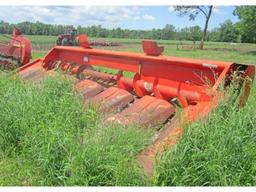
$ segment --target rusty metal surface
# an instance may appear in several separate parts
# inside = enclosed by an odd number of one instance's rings
[[[0,70],[13,70],[19,67],[19,62],[17,60],[9,58],[3,56],[2,57],[0,52],[0,54]]]
[[[24,71],[24,73],[20,73],[21,80],[22,78],[25,81],[36,81],[40,80],[44,77],[46,73],[43,69],[44,68],[34,68]]]
[[[27,81],[29,81],[35,83],[39,82],[47,78],[47,77],[56,76],[59,74],[53,70],[47,71],[42,68],[38,67],[39,68],[34,68],[28,69],[19,73],[20,76],[22,80]],[[69,80],[73,82],[75,82],[78,80],[73,77],[69,75],[63,75],[59,77],[62,77],[64,79]]]
[[[90,80],[83,80],[81,81],[77,83],[76,83],[74,88],[81,97],[82,99],[82,101],[84,101],[90,98],[95,96],[104,90],[104,88],[102,86],[95,82]]]
[[[94,97],[90,100],[90,103],[98,106],[99,110],[104,112],[109,111],[119,111],[125,107],[126,105],[134,100],[132,94],[131,94],[125,90],[114,87],[111,87]]]
[[[101,85],[105,87],[110,87],[115,85],[116,83],[116,75],[109,74],[101,72],[96,71],[89,69],[85,69],[85,71],[84,69],[80,75],[81,76],[82,76],[87,79],[89,79],[95,81]]]
[[[129,107],[120,113],[108,119],[113,121],[113,120],[125,125],[132,124],[136,124],[141,126],[150,127],[158,125],[164,123],[171,115],[175,113],[175,109],[173,105],[164,100],[155,98],[150,96],[145,96],[140,99],[136,101],[133,105]]]

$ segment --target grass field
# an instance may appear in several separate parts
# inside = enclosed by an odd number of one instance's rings
[[[1,112],[0,117],[1,121],[0,140],[0,184],[3,185],[146,185],[147,182],[142,172],[134,162],[134,156],[149,143],[152,132],[132,127],[126,128],[112,124],[107,125],[103,123],[101,115],[96,113],[92,108],[83,108],[78,98],[73,94],[71,83],[67,80],[57,77],[48,79],[38,86],[32,84],[26,85],[19,80],[11,80],[9,76],[5,74],[1,74],[0,79],[0,98]]]
[[[174,40],[159,40],[157,41],[160,45],[164,45],[165,47],[164,55],[183,57],[187,57],[208,59],[215,60],[232,61],[232,62],[256,64],[256,44],[246,44],[236,43],[238,44],[231,43],[209,42],[205,42],[205,50],[177,50],[177,45],[179,46],[181,42]],[[101,47],[101,49],[107,49],[121,51],[138,52],[142,52],[141,43],[141,39],[129,39],[107,38],[89,38],[92,40],[98,40],[120,42],[122,46],[116,47]],[[56,37],[34,36],[29,36],[33,45],[35,52],[45,54],[55,43]],[[192,42],[188,41],[182,41],[183,44],[188,45],[192,45]]]
[[[206,59],[216,60],[231,61],[231,62],[256,64],[256,44],[236,43],[211,42],[205,42],[205,50],[177,50],[177,46],[180,46],[180,42],[176,40],[160,40],[156,41],[161,45],[164,45],[165,47],[164,55],[183,57],[201,58]],[[41,57],[45,55],[54,45],[57,37],[53,36],[35,36],[31,35],[27,37],[31,40],[33,48],[33,58]],[[107,49],[121,51],[138,52],[142,52],[141,43],[141,39],[130,39],[108,38],[95,38],[91,37],[90,40],[98,40],[120,42],[122,46],[116,47],[99,47],[102,49]],[[192,45],[193,43],[189,41],[182,41],[182,44],[187,45]],[[0,41],[7,40],[0,35]],[[199,42],[196,43],[199,44]]]
[[[157,162],[153,178],[147,178],[135,160],[136,156],[151,140],[154,130],[143,130],[137,127],[130,127],[126,128],[120,125],[103,123],[103,114],[98,114],[92,107],[83,108],[77,96],[73,93],[71,83],[58,77],[47,79],[40,85],[28,84],[24,85],[19,79],[12,80],[11,74],[0,73],[0,185],[94,185],[149,186],[153,185],[164,186],[225,186],[229,185],[236,186],[256,186],[256,117],[254,108],[256,100],[256,85],[253,86],[247,105],[240,110],[236,110],[236,103],[231,99],[225,101],[216,111],[211,114],[207,123],[197,122],[187,126],[183,137],[176,146],[166,151],[161,159]],[[158,41],[165,45],[165,54],[174,56],[200,58],[256,64],[256,44],[237,44],[206,42],[205,50],[177,50],[177,41]],[[42,57],[55,42],[55,37],[39,37],[29,36],[34,46],[33,58]],[[140,45],[140,40],[111,39],[111,41],[121,41],[123,46],[110,48],[119,51],[125,51],[142,52]]]

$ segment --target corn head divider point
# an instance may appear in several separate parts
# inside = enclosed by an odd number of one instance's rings
[[[245,103],[250,91],[256,68],[252,65],[244,65],[231,62],[211,61],[183,58],[161,56],[165,47],[159,47],[156,42],[146,40],[142,42],[144,53],[142,54],[125,52],[120,52],[96,49],[91,48],[87,40],[87,35],[79,35],[79,46],[56,46],[50,50],[44,58],[34,60],[30,63],[20,62],[24,65],[19,68],[18,72],[22,80],[39,81],[48,76],[56,74],[55,69],[60,69],[74,79],[74,89],[81,97],[83,104],[93,104],[97,106],[99,110],[108,114],[106,121],[114,121],[124,125],[135,124],[141,127],[150,128],[158,127],[164,125],[158,132],[152,144],[139,154],[137,158],[139,162],[147,174],[151,175],[153,171],[154,163],[156,156],[168,148],[175,144],[182,135],[184,127],[187,123],[207,117],[209,113],[217,107],[219,103],[225,96],[225,90],[231,83],[236,73],[239,77],[240,91],[239,103],[242,107]],[[118,73],[114,75],[96,71],[93,66],[103,67],[118,70]],[[123,71],[135,73],[133,78],[128,78],[123,75]],[[1,54],[3,49],[0,44]],[[224,85],[224,89],[221,89],[221,85]],[[180,109],[181,112],[176,112]]]

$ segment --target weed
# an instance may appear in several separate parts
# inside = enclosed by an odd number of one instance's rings
[[[232,98],[224,101],[217,110],[210,115],[208,123],[204,123],[198,122],[188,125],[184,135],[177,145],[173,148],[167,151],[158,164],[156,169],[155,182],[156,185],[173,185],[200,186],[204,185],[211,186],[225,186],[229,185],[236,186],[256,185],[256,169],[255,165],[256,161],[256,149],[255,140],[256,128],[255,130],[256,117],[254,111],[255,96],[251,96],[246,106],[238,111],[236,107],[237,105]],[[252,92],[252,94],[255,94],[255,86]]]
[[[24,84],[20,79],[12,79],[8,74],[0,74],[0,122],[1,126],[0,135],[0,152],[4,158],[14,161],[13,165],[17,165],[15,159],[21,159],[31,163],[32,168],[27,169],[29,177],[27,180],[31,180],[30,184],[41,185],[146,185],[147,182],[136,162],[135,155],[149,143],[152,133],[135,127],[130,127],[126,128],[119,125],[106,125],[98,114],[92,108],[83,108],[77,96],[73,91],[71,82],[64,80],[60,77],[51,77],[38,84],[28,83]],[[22,178],[18,184],[16,178],[13,178],[13,184],[23,185]],[[12,182],[8,180],[0,180],[2,186]],[[32,170],[39,170],[39,176]],[[1,176],[8,178],[5,174]],[[17,170],[17,166],[12,167]],[[25,176],[21,173],[21,177]],[[38,178],[40,182],[36,182]]]

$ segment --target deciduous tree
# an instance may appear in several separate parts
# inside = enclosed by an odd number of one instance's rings
[[[242,36],[242,42],[255,43],[256,43],[256,6],[237,6],[234,12],[234,15],[236,15],[239,17],[240,21],[237,25],[240,32]]]
[[[190,20],[195,20],[198,14],[203,14],[203,15],[205,18],[205,23],[204,28],[201,39],[200,48],[201,49],[203,49],[204,45],[204,43],[208,27],[208,25],[212,12],[213,7],[212,5],[210,6],[176,6],[174,7],[175,11],[179,12],[178,16],[183,16],[188,15]]]

